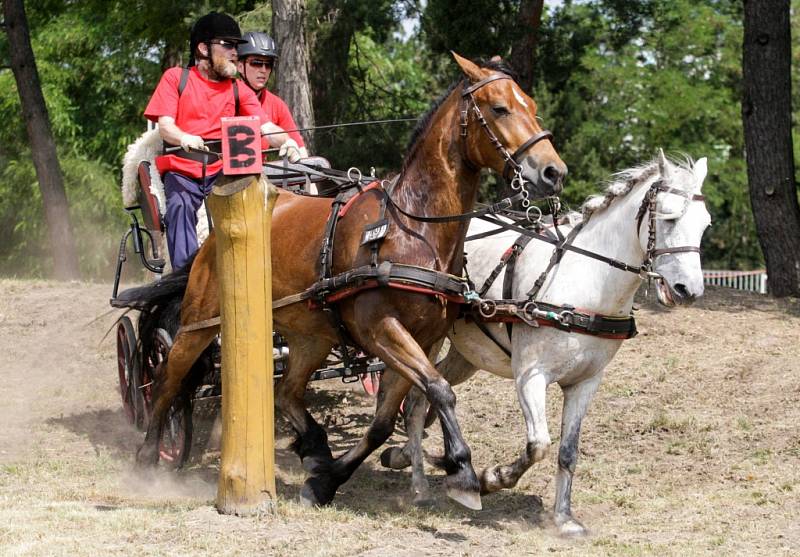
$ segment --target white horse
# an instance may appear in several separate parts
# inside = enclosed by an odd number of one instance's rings
[[[527,445],[517,460],[509,465],[494,465],[480,474],[483,494],[514,486],[525,471],[545,456],[551,444],[546,415],[546,386],[557,381],[564,395],[554,510],[554,521],[563,536],[585,535],[587,529],[573,517],[570,504],[572,480],[576,464],[581,421],[609,363],[622,344],[622,340],[564,331],[551,327],[515,324],[510,339],[504,323],[484,322],[482,330],[471,320],[459,320],[449,337],[451,344],[447,357],[436,367],[454,385],[467,380],[480,368],[514,380],[527,427]],[[662,277],[655,282],[659,302],[666,306],[689,303],[704,293],[699,249],[702,234],[711,221],[700,192],[707,171],[705,158],[682,164],[670,162],[661,153],[653,162],[619,173],[603,194],[589,199],[582,207],[582,217],[573,213],[571,221],[582,222],[582,229],[575,235],[571,245],[626,263],[633,269],[652,258],[652,270]],[[622,318],[631,316],[634,297],[643,277],[573,251],[566,251],[548,272],[535,300],[559,306],[569,304],[583,314]],[[417,504],[430,499],[422,464],[421,438],[427,409],[416,388],[406,400],[406,427],[409,438],[406,447],[388,449],[382,456],[382,464],[396,469],[413,465],[412,486]],[[480,287],[519,234],[506,231],[467,243],[469,277]],[[548,265],[554,246],[533,238],[520,254],[513,272],[512,299],[522,300]],[[499,300],[503,298],[504,268],[483,298]],[[470,227],[469,234],[483,233],[497,226],[476,220]],[[575,224],[558,226],[566,235]]]

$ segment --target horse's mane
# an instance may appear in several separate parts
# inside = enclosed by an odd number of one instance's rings
[[[462,76],[450,84],[446,91],[433,102],[428,110],[420,119],[411,134],[406,150],[406,155],[403,162],[403,171],[412,159],[417,149],[419,143],[427,131],[434,115],[446,99],[449,97],[453,90],[464,82],[465,78]],[[488,62],[480,61],[477,62],[480,67],[507,74],[517,83],[517,75],[515,71],[502,60],[493,60]]]
[[[653,177],[658,171],[658,157],[650,161],[614,174],[602,194],[590,196],[581,207],[582,220],[586,220],[594,213],[608,207],[614,199],[626,196],[637,186]],[[667,159],[667,163],[678,170],[691,172],[694,162],[689,156],[684,156],[684,160],[678,161]]]

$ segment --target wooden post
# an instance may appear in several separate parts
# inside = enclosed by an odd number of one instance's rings
[[[263,178],[249,175],[232,181],[224,176],[220,178],[221,185],[214,187],[208,202],[214,219],[217,247],[217,270],[220,286],[222,357],[222,449],[217,504],[219,513],[246,516],[273,510],[276,495],[274,471],[274,411],[272,343],[272,311],[270,239],[271,217],[278,191]]]

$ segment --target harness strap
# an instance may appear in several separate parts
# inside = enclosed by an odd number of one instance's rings
[[[344,204],[338,211],[338,218],[344,217],[357,198],[362,194],[369,191],[379,188],[380,184],[376,181],[374,181],[362,189],[356,194],[349,198]]]
[[[560,262],[565,252],[571,245],[575,238],[583,227],[583,221],[575,226],[565,239],[562,235],[561,237],[560,231],[556,228],[560,241],[555,247],[547,267],[540,275],[535,282],[533,286],[526,295],[531,300],[535,299],[544,283],[547,276],[554,266]]]
[[[489,83],[498,80],[509,79],[513,79],[509,75],[502,73],[495,73],[465,88],[462,93],[462,97],[465,97]]]
[[[543,326],[553,327],[566,332],[571,332],[611,339],[623,340],[632,338],[638,334],[634,316],[620,317],[595,314],[578,310],[571,306],[560,306],[544,303],[537,303],[526,300],[512,300],[505,299],[492,301],[490,314],[484,314],[478,309],[473,308],[472,316],[475,321],[513,323],[522,322],[534,327]]]
[[[516,240],[512,248],[512,252],[509,258],[503,282],[503,298],[510,298],[512,295],[513,282],[516,263],[519,255],[525,248],[532,238],[528,236],[520,235]],[[511,342],[512,334],[512,323],[507,323],[506,326],[509,342]]]
[[[512,162],[518,166],[519,162],[518,158],[532,146],[541,141],[546,139],[552,142],[553,138],[553,134],[548,130],[542,130],[527,140],[511,155],[510,159],[506,161],[503,172],[503,176],[507,181],[510,175],[510,171],[513,170]]]
[[[302,292],[281,298],[273,302],[273,310],[305,300],[312,299],[320,305],[341,300],[364,289],[384,286],[415,291],[432,295],[440,295],[453,301],[463,302],[465,293],[470,289],[466,279],[446,273],[412,265],[384,261],[378,266],[366,265],[326,278],[322,278]]]
[[[190,324],[182,326],[177,330],[176,337],[183,333],[194,331],[221,325],[221,319],[220,315],[215,317],[211,318]]]
[[[589,251],[572,245],[563,245],[564,249],[570,251],[601,261],[615,268],[636,274],[640,274],[642,270],[642,266],[635,266],[598,254]],[[516,225],[510,224],[496,218],[483,214],[480,218],[507,230],[515,231],[519,233],[553,245],[558,245],[559,241],[526,229]]]
[[[672,247],[662,248],[656,249],[651,252],[653,257],[666,254],[688,252],[692,252],[701,253],[700,247],[690,246],[681,246],[679,247]]]
[[[478,319],[473,319],[473,321],[478,328],[482,332],[498,347],[510,358],[512,357],[511,351],[496,338],[486,326],[484,320]]]
[[[406,217],[420,222],[439,223],[448,222],[465,221],[474,218],[479,218],[485,215],[498,213],[510,207],[517,201],[524,199],[525,194],[523,190],[510,197],[503,199],[496,203],[482,209],[470,211],[466,213],[455,215],[427,217],[428,216],[415,215],[407,212],[398,206],[387,193],[386,196],[389,204]]]

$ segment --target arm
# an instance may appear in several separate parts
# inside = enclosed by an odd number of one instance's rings
[[[271,122],[266,122],[261,127],[261,133],[266,136],[268,142],[271,147],[280,147],[288,140],[288,136],[283,129]],[[271,135],[265,135],[267,134],[273,134]]]
[[[171,145],[180,145],[184,150],[195,149],[205,149],[203,139],[197,136],[183,132],[175,123],[175,119],[170,116],[159,116],[158,121],[159,133],[162,139],[167,143]]]
[[[282,132],[271,135],[266,135],[267,141],[271,147],[280,147],[279,156],[287,156],[292,163],[308,156],[305,148],[298,147],[297,143],[286,134],[283,129],[271,122],[267,122],[261,126],[261,134],[269,134],[275,132]]]
[[[300,159],[302,155],[296,142],[285,133],[284,129],[272,121],[251,89],[246,85],[239,88],[241,105],[240,106],[242,115],[254,115],[259,117],[263,123],[260,129],[270,147],[281,147],[280,156],[288,156],[293,163]]]

